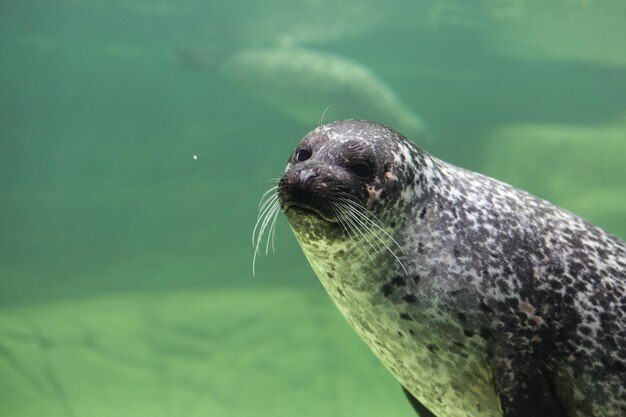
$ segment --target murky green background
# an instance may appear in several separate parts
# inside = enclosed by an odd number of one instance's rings
[[[302,136],[317,125],[326,107],[325,121],[352,116],[380,121],[402,130],[392,116],[406,110],[412,120],[423,120],[429,140],[420,141],[428,150],[447,161],[497,177],[550,200],[625,238],[626,234],[626,5],[622,0],[342,1],[57,0],[26,0],[0,4],[0,414],[8,416],[413,416],[398,386],[341,319],[313,275],[283,219],[278,225],[277,254],[260,258],[253,278],[251,235],[260,196],[269,185],[266,179],[279,176],[289,153]],[[397,101],[384,106],[363,92],[392,91]]]

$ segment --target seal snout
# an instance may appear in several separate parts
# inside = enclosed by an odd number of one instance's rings
[[[332,220],[332,214],[326,211],[324,202],[327,188],[321,168],[317,167],[304,167],[300,169],[292,169],[286,172],[281,179],[279,185],[279,196],[282,210],[286,212],[290,209],[296,208],[300,213],[309,214],[313,213],[327,220]]]

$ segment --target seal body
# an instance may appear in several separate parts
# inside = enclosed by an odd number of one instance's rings
[[[305,136],[292,155],[279,185],[278,194],[281,206],[313,270],[344,317],[398,381],[422,405],[438,417],[582,416],[615,417],[626,416],[626,244],[565,210],[501,182],[448,164],[422,151],[395,131],[370,122],[350,120],[323,125]]]

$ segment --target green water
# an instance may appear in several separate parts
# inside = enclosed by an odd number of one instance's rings
[[[626,42],[626,5],[621,0],[483,1],[300,1],[134,1],[27,0],[0,4],[0,373],[0,416],[413,416],[397,384],[348,327],[323,292],[282,218],[277,231],[276,254],[258,259],[256,277],[252,277],[252,233],[259,199],[271,177],[278,177],[293,147],[319,120],[327,105],[326,122],[350,112],[388,124],[397,108],[371,106],[358,93],[373,86],[390,90],[414,119],[423,121],[427,133],[422,145],[442,159],[504,180],[564,207],[624,239],[626,235]],[[322,55],[374,74],[361,91],[337,75],[310,72]],[[240,59],[245,51],[307,51],[310,61],[298,64],[295,53],[269,65]],[[203,58],[202,64],[184,65],[181,50]],[[296,77],[279,72],[303,64]]]

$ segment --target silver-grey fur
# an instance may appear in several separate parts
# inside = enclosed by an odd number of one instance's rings
[[[418,400],[438,417],[521,416],[617,417],[626,416],[626,244],[567,211],[501,182],[448,164],[424,152],[392,130],[370,122],[349,120],[321,126],[307,135],[293,153],[278,187],[279,202],[310,264],[341,313],[398,381]]]

